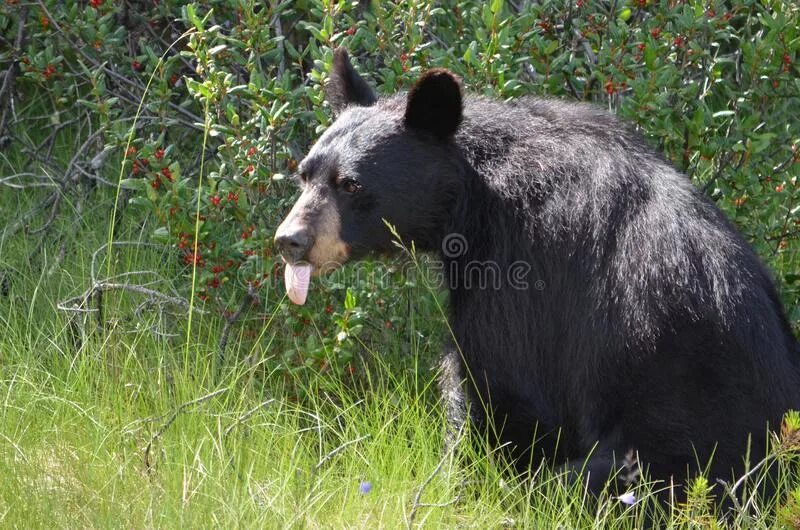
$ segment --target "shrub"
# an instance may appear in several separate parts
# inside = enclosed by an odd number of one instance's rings
[[[468,90],[505,99],[533,94],[591,101],[633,121],[654,145],[687,174],[728,213],[778,274],[795,327],[800,319],[800,236],[800,190],[797,178],[800,159],[800,6],[771,0],[691,0],[457,1],[446,7],[430,1],[358,2],[311,0],[263,3],[250,0],[211,0],[200,7],[179,2],[61,2],[47,0],[37,5],[8,0],[0,9],[0,24],[6,51],[0,52],[0,65],[16,65],[4,79],[10,87],[0,92],[0,142],[31,152],[30,173],[58,170],[58,196],[83,193],[80,184],[105,185],[121,193],[112,219],[147,220],[153,241],[172,246],[183,293],[196,296],[196,302],[231,319],[252,303],[287,320],[285,366],[335,366],[352,371],[351,361],[363,338],[419,332],[411,317],[385,305],[414,282],[406,275],[393,274],[394,282],[377,284],[364,275],[348,289],[332,279],[325,294],[314,298],[308,307],[276,307],[280,264],[272,252],[271,237],[295,190],[285,182],[312,141],[332,120],[322,94],[335,46],[347,46],[380,93],[405,89],[427,67],[446,67],[461,75]],[[93,128],[68,167],[56,167],[49,153],[60,130],[81,122]],[[21,132],[49,121],[55,129],[40,146]],[[49,199],[41,215],[55,214],[60,199]],[[317,333],[301,332],[313,322]],[[26,186],[38,181],[13,180]]]

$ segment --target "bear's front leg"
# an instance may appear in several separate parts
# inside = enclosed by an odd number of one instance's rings
[[[461,354],[455,346],[450,345],[444,349],[440,365],[438,384],[444,404],[447,418],[447,430],[445,436],[445,452],[451,451],[458,442],[459,436],[463,433],[468,417],[475,421],[474,412],[468,407],[467,394],[465,387],[465,380]]]

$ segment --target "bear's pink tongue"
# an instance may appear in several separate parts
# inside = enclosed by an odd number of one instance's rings
[[[293,303],[299,305],[303,305],[306,300],[309,286],[312,267],[307,264],[293,264],[286,263],[285,270],[285,284],[288,296]]]

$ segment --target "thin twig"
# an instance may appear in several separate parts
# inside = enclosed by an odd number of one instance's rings
[[[224,359],[225,352],[229,339],[230,331],[232,327],[246,310],[250,307],[257,298],[257,294],[252,284],[248,284],[248,289],[238,309],[230,317],[226,318],[224,326],[221,335],[218,354],[220,359]]]
[[[12,61],[4,76],[2,85],[0,88],[0,107],[3,111],[0,115],[0,138],[4,136],[4,131],[6,127],[8,108],[12,99],[11,95],[19,70],[19,64],[26,37],[26,26],[28,15],[28,6],[23,4],[20,8],[20,15],[18,21],[18,29],[12,53]]]
[[[234,429],[251,418],[254,414],[270,405],[270,404],[276,400],[274,398],[270,398],[263,402],[257,406],[249,410],[242,415],[234,421],[231,425],[227,427],[223,433],[223,438],[227,438]]]
[[[186,299],[170,295],[135,284],[129,284],[106,282],[98,282],[82,294],[64,301],[57,304],[57,308],[64,311],[77,312],[95,312],[98,310],[85,307],[87,301],[95,295],[99,291],[104,291],[121,290],[146,295],[166,303],[187,308],[189,307],[189,303]],[[193,310],[201,314],[205,311],[195,308]],[[74,304],[79,301],[82,302],[77,306]]]
[[[348,447],[371,437],[371,435],[367,434],[353,440],[348,441],[337,447],[322,457],[312,470],[313,473],[316,473],[326,462],[332,458],[337,454],[343,450]]]
[[[23,189],[37,187],[59,187],[58,183],[54,182],[52,178],[48,176],[30,172],[22,172],[0,178],[0,184],[15,189]],[[44,182],[17,183],[17,181],[23,177],[30,177]]]
[[[407,522],[407,529],[410,530],[413,528],[413,523],[419,508],[424,507],[432,507],[447,506],[456,503],[460,497],[460,493],[452,500],[445,503],[438,504],[430,503],[421,503],[420,500],[425,489],[440,472],[445,462],[451,459],[457,448],[463,438],[464,430],[463,424],[455,441],[448,449],[432,472],[422,484],[418,490],[413,501],[410,513]]]
[[[189,408],[209,400],[219,395],[228,390],[228,388],[222,388],[188,402],[181,404],[172,413],[167,420],[151,438],[144,450],[144,461],[148,474],[152,469],[152,465],[150,461],[150,455],[152,447],[156,440],[161,437],[174,422],[180,414]]]
[[[736,496],[736,492],[752,475],[758,471],[768,463],[775,459],[779,455],[776,453],[768,455],[751,468],[749,471],[744,474],[732,485],[721,479],[717,479],[717,481],[723,488],[731,500],[737,510],[741,510],[741,506]]]

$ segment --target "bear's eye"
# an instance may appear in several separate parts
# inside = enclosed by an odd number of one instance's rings
[[[339,185],[340,189],[349,194],[354,194],[360,190],[361,186],[358,182],[352,179],[348,178],[344,178],[339,181]]]

